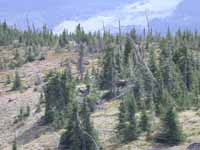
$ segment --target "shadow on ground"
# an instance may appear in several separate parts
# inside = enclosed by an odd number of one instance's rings
[[[27,130],[16,138],[16,141],[21,145],[25,145],[38,138],[42,135],[48,132],[54,132],[55,130],[52,125],[46,125],[43,116],[40,120],[33,124],[33,126],[29,129]]]

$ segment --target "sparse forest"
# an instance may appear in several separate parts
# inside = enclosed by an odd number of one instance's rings
[[[112,34],[108,31],[90,33],[86,33],[79,23],[74,34],[64,30],[62,34],[56,35],[44,25],[43,30],[37,30],[32,26],[28,26],[27,30],[21,31],[13,27],[9,27],[5,21],[0,26],[0,71],[6,71],[13,70],[16,72],[11,76],[6,76],[6,80],[4,86],[11,86],[10,92],[25,91],[29,88],[34,87],[35,92],[40,93],[40,102],[37,106],[37,112],[41,112],[44,119],[44,125],[51,125],[56,130],[63,130],[59,143],[59,148],[66,150],[95,150],[106,149],[102,143],[98,128],[94,126],[93,113],[103,110],[105,103],[114,102],[118,102],[116,122],[114,126],[114,136],[118,138],[117,144],[127,144],[141,139],[141,137],[145,137],[145,141],[150,141],[153,143],[159,143],[170,146],[178,145],[183,143],[188,140],[179,118],[179,114],[185,111],[194,110],[198,111],[200,106],[200,33],[187,30],[179,30],[175,33],[171,33],[169,28],[164,36],[149,29],[139,33],[134,29],[125,33],[121,31],[120,22],[118,34]],[[47,59],[49,52],[62,53],[76,52],[77,57],[73,59],[60,60],[60,66],[45,72],[43,76],[38,74],[34,85],[27,86],[25,81],[21,79],[23,76],[18,70],[26,64]],[[22,115],[22,118],[17,118],[17,123],[24,121],[33,115],[31,109],[28,105],[25,114],[21,110],[18,116]],[[12,146],[14,150],[18,149],[18,142],[16,138]],[[96,64],[90,64],[89,58],[96,58]]]

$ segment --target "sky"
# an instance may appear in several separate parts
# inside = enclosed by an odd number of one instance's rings
[[[44,24],[46,24],[53,29],[54,33],[61,33],[64,29],[68,29],[69,31],[73,32],[77,24],[80,23],[84,27],[86,31],[93,31],[98,30],[103,28],[103,24],[108,28],[118,27],[118,21],[120,20],[122,26],[128,26],[132,25],[141,26],[146,26],[146,19],[145,15],[147,15],[150,20],[167,17],[173,14],[176,8],[183,0],[0,0],[0,20],[7,20],[9,24],[16,24],[18,27],[23,28],[26,26],[26,21],[27,19],[38,27],[40,27]]]
[[[106,27],[114,28],[112,27],[118,27],[118,21],[120,20],[122,26],[136,25],[137,26],[145,26],[147,25],[146,16],[148,16],[148,19],[151,20],[157,18],[164,18],[171,15],[173,13],[177,6],[183,0],[139,0],[141,1],[131,2],[119,6],[110,10],[95,14],[94,16],[89,17],[86,19],[79,19],[67,20],[61,23],[53,29],[56,33],[60,33],[64,28],[68,29],[69,31],[73,31],[76,25],[79,23],[83,26],[86,31],[93,31],[97,29],[101,29],[103,27],[103,23]]]

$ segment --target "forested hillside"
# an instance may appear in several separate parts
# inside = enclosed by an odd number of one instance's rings
[[[188,30],[183,31],[179,30],[175,33],[171,33],[169,28],[166,35],[162,35],[149,29],[140,34],[134,29],[127,33],[121,31],[120,21],[118,34],[112,34],[108,31],[90,33],[86,33],[82,27],[78,25],[74,33],[70,33],[65,29],[61,35],[54,35],[45,25],[42,30],[36,30],[33,25],[28,25],[28,30],[21,31],[13,27],[9,27],[5,22],[0,24],[0,114],[2,122],[0,125],[0,149],[40,149],[89,150],[139,149],[142,150],[186,149],[188,145],[197,142],[200,137],[200,129],[198,124],[200,120],[200,36],[199,32],[192,32]]]

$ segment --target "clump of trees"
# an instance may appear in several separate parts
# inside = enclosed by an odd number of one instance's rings
[[[82,150],[89,150],[100,149],[100,147],[93,127],[90,120],[90,111],[88,105],[88,103],[85,98],[84,100],[79,113],[79,111],[77,107],[77,104],[73,104],[72,106],[72,110],[69,118],[67,128],[66,126],[66,131],[62,136],[60,142],[60,144],[61,148],[66,149],[73,150],[77,149],[77,150],[81,149]]]
[[[44,95],[45,93],[46,106],[45,113],[45,117],[47,122],[51,123],[55,121],[61,121],[63,122],[66,116],[66,114],[68,110],[68,104],[69,104],[74,100],[75,96],[75,83],[70,74],[69,75],[67,71],[63,72],[51,72],[47,75],[48,77],[47,86],[46,84]]]
[[[89,105],[90,101],[89,101],[88,97],[84,97],[81,103],[77,101],[81,101],[81,97],[77,97],[77,92],[75,89],[75,81],[72,76],[70,70],[66,70],[63,72],[50,72],[47,76],[47,83],[45,87],[45,101],[46,99],[45,106],[45,118],[47,123],[53,123],[59,128],[66,127],[66,132],[62,136],[60,140],[60,147],[64,149],[79,150],[79,149],[84,150],[92,150],[100,147],[98,142],[96,133],[94,129],[90,120],[91,109]]]
[[[155,117],[159,117],[163,126],[167,127],[171,125],[173,130],[175,130],[174,134],[170,134],[170,130],[160,135],[158,139],[167,139],[165,140],[155,140],[158,142],[169,144],[177,144],[182,141],[182,135],[181,128],[178,124],[174,110],[181,111],[199,106],[200,98],[199,100],[200,93],[199,86],[200,88],[199,80],[200,66],[198,46],[199,40],[199,33],[195,33],[188,31],[179,31],[174,35],[171,34],[170,29],[166,35],[161,37],[159,34],[150,33],[144,34],[146,37],[140,37],[134,30],[125,35],[121,34],[120,29],[118,35],[112,35],[106,32],[103,36],[104,42],[104,46],[102,64],[102,68],[99,77],[99,87],[104,90],[106,90],[111,94],[111,98],[117,97],[120,95],[127,96],[131,89],[133,93],[130,99],[134,101],[137,109],[133,108],[128,112],[128,107],[132,107],[132,105],[127,103],[123,98],[119,108],[119,122],[117,127],[118,133],[121,137],[123,142],[135,140],[137,136],[141,132],[147,132],[150,134],[155,125],[151,123],[150,118]],[[124,80],[128,82],[127,87],[117,87],[116,82]],[[140,114],[140,121],[137,117],[133,117],[136,113]],[[130,125],[130,113],[134,119]],[[174,108],[169,111],[165,106],[170,106]],[[162,114],[167,115],[164,122],[162,116]],[[171,119],[167,122],[167,116]],[[129,127],[133,128],[129,133]]]

